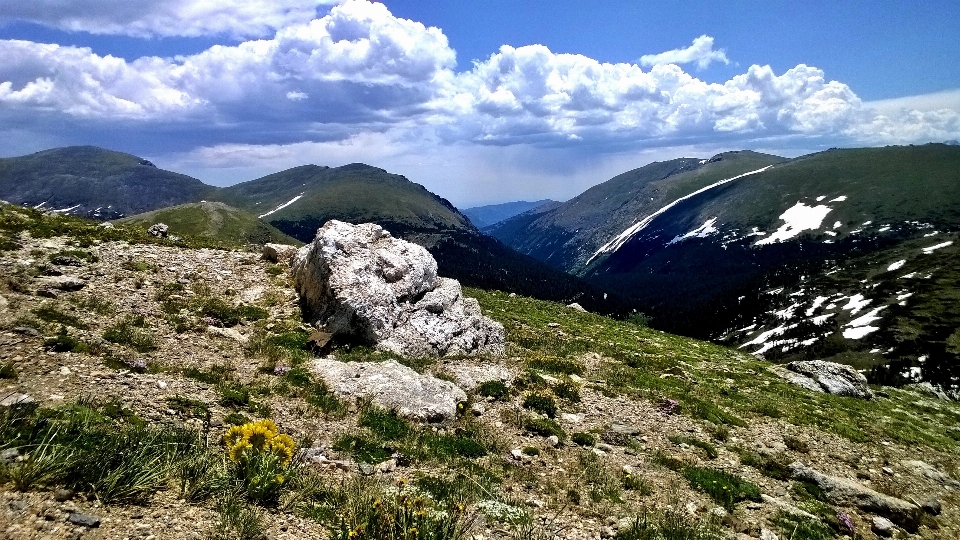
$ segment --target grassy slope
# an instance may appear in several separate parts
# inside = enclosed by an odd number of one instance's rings
[[[682,414],[720,424],[736,425],[768,417],[775,417],[798,426],[811,425],[856,442],[890,441],[951,452],[960,451],[960,405],[940,401],[933,407],[920,405],[916,394],[890,388],[884,388],[887,397],[866,401],[810,392],[789,384],[766,370],[769,363],[729,348],[662,332],[588,313],[582,313],[557,304],[470,289],[465,294],[477,297],[485,313],[504,324],[513,353],[533,363],[545,358],[572,358],[588,352],[595,352],[612,359],[605,364],[602,377],[592,383],[600,392],[646,399],[655,402],[671,399],[680,401]]]
[[[285,234],[248,213],[221,203],[209,202],[191,203],[153,211],[124,218],[117,222],[134,224],[147,228],[156,223],[164,223],[170,226],[170,234],[209,238],[236,245],[255,244],[262,244],[270,242],[300,245],[299,241]]]

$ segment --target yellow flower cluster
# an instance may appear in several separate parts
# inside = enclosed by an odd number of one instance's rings
[[[292,460],[295,449],[295,444],[292,438],[285,434],[281,434],[273,421],[268,419],[248,423],[238,426],[231,427],[223,437],[231,460],[235,461],[243,461],[249,458],[253,453],[271,453],[277,455],[285,466]]]

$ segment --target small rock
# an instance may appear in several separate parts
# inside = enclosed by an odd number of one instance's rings
[[[586,313],[588,311],[578,303],[575,302],[568,305],[567,306],[567,307],[575,310],[578,311]]]
[[[156,385],[160,390],[164,390],[167,389],[167,385],[168,386],[166,382],[161,380],[156,381]]]
[[[555,447],[559,446],[560,442],[559,438],[555,435],[550,435],[552,436],[547,437],[545,441],[547,445],[551,447]]]
[[[510,453],[514,460],[521,461],[524,456],[521,449],[519,448],[514,448]]]
[[[169,226],[165,224],[161,223],[157,223],[148,228],[147,232],[151,235],[160,238],[166,238],[169,233]]]
[[[377,469],[375,466],[368,463],[359,463],[358,468],[360,473],[365,476],[371,476],[376,473]]]
[[[609,453],[614,451],[614,447],[606,443],[596,443],[596,448],[605,452]]]
[[[60,368],[59,373],[59,374],[63,376],[67,376],[71,375],[71,371],[68,367],[64,366]]]
[[[722,519],[727,516],[729,512],[724,508],[719,506],[711,509],[710,513],[718,519]]]
[[[772,531],[766,529],[761,529],[760,536],[760,540],[779,540],[779,536]]]
[[[101,521],[99,517],[91,515],[76,512],[69,514],[68,519],[69,522],[74,524],[92,528],[99,527]]]
[[[882,467],[881,469],[883,473],[888,475],[893,476],[894,474],[894,472],[892,468],[888,467]]]
[[[617,533],[614,527],[606,526],[601,529],[601,538],[612,538],[616,537]]]
[[[872,529],[878,536],[891,537],[895,529],[894,525],[890,520],[880,516],[874,516],[872,522]]]
[[[43,279],[39,289],[49,291],[53,290],[70,291],[76,291],[86,287],[86,282],[81,279],[71,276],[56,276]]]
[[[297,254],[298,248],[294,246],[283,244],[268,243],[263,245],[262,255],[265,260],[275,263],[290,264],[294,256]]]
[[[633,467],[629,465],[625,464],[626,465],[623,465],[621,471],[622,469],[623,474],[628,475],[632,475],[634,471]]]
[[[40,332],[36,329],[31,327],[25,327],[22,326],[13,328],[13,332],[24,335],[33,336],[33,337],[37,336]]]
[[[74,257],[70,256],[58,256],[51,259],[51,263],[55,265],[62,266],[70,266],[77,267],[82,266],[83,262]]]
[[[551,322],[546,325],[550,328],[556,328],[560,327],[560,324],[555,322]]]
[[[17,448],[8,448],[0,452],[0,463],[12,463],[21,455]]]
[[[54,499],[59,502],[64,502],[71,499],[73,496],[73,492],[68,489],[58,489],[54,491]]]
[[[0,407],[12,407],[29,405],[35,403],[35,401],[30,395],[14,392],[8,393],[0,393]]]
[[[939,500],[934,498],[930,498],[922,502],[920,506],[923,510],[929,514],[936,516],[942,514],[942,505]]]
[[[397,461],[394,459],[390,459],[382,462],[378,465],[378,470],[382,473],[387,473],[395,471],[397,467]]]
[[[487,411],[486,410],[485,406],[481,403],[475,403],[471,406],[471,410],[475,416],[480,416]]]

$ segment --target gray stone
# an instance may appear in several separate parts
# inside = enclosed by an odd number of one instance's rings
[[[567,306],[567,307],[575,310],[578,311],[586,313],[588,311],[578,303],[575,302],[568,305]]]
[[[760,497],[764,503],[775,506],[787,514],[798,517],[802,517],[808,520],[816,521],[820,521],[820,519],[814,515],[799,508],[790,503],[763,493]]]
[[[99,527],[101,521],[99,517],[92,515],[76,512],[69,514],[68,519],[69,522],[81,526],[93,528]]]
[[[83,265],[83,262],[75,257],[69,256],[58,256],[51,259],[51,263],[55,265],[62,266],[69,266],[78,267]]]
[[[828,498],[836,502],[855,506],[863,510],[888,517],[908,530],[915,529],[919,506],[901,499],[880,493],[849,479],[830,476],[809,467],[798,461],[789,466],[793,478],[813,483],[824,490]]]
[[[456,418],[458,404],[467,400],[466,394],[453,383],[425,374],[421,374],[393,360],[380,363],[364,362],[354,362],[346,363],[321,357],[310,364],[311,370],[321,378],[336,395],[353,400],[360,398],[368,400],[376,406],[395,411],[401,416],[420,421],[440,421]]]
[[[30,327],[13,327],[13,332],[20,334],[32,336],[37,336],[39,333],[37,329]]]
[[[779,540],[778,535],[772,531],[765,529],[761,529],[760,536],[760,540]]]
[[[467,391],[472,391],[484,383],[492,381],[499,381],[509,386],[513,381],[516,375],[509,368],[496,364],[490,363],[479,365],[473,365],[458,363],[446,363],[442,368],[442,370],[452,376],[458,386]]]
[[[16,448],[8,448],[0,452],[0,463],[13,463],[20,455],[20,451]]]
[[[868,386],[866,377],[851,366],[819,360],[790,362],[786,367],[788,371],[809,379],[813,384],[796,377],[788,379],[794,383],[809,389],[815,389],[813,383],[823,392],[837,395],[868,399],[873,398],[873,394]]]
[[[169,230],[169,226],[162,223],[158,223],[151,226],[147,229],[148,234],[152,235],[156,237],[160,237],[164,238],[168,236]]]
[[[900,463],[908,471],[917,476],[925,478],[944,486],[948,486],[956,488],[960,488],[960,482],[954,479],[944,472],[930,464],[920,460],[905,460]]]
[[[942,514],[942,503],[938,499],[934,498],[930,498],[923,501],[920,505],[923,510],[929,514],[936,516]]]
[[[313,242],[298,251],[292,263],[292,271],[305,319],[335,337],[374,345],[379,349],[411,357],[431,357],[466,354],[503,355],[505,340],[503,326],[482,315],[477,300],[463,297],[459,281],[437,277],[437,263],[425,248],[393,237],[377,224],[356,225],[332,220],[319,229]]]
[[[28,405],[35,403],[35,400],[30,396],[26,394],[14,392],[8,392],[4,393],[0,393],[0,407],[12,407]]]
[[[291,245],[271,243],[266,243],[262,249],[262,255],[265,260],[275,263],[279,263],[289,265],[296,255],[299,248]]]
[[[895,530],[895,525],[890,520],[880,516],[873,516],[871,529],[878,535],[884,537],[888,537],[892,536]]]
[[[40,284],[40,289],[52,290],[75,291],[82,289],[86,286],[86,282],[76,277],[64,275],[44,278]]]
[[[559,438],[555,435],[550,435],[552,436],[547,437],[545,441],[547,445],[551,447],[555,447],[559,446],[560,442]]]
[[[7,311],[8,307],[8,302],[4,296],[0,295],[0,313]]]

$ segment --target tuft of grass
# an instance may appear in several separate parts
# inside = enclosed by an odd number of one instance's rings
[[[216,507],[219,517],[217,525],[217,540],[259,540],[266,538],[265,533],[266,529],[259,511],[247,503],[237,495],[229,495],[220,500]]]
[[[682,505],[677,501],[673,501],[665,510],[660,511],[644,508],[639,514],[635,516],[629,526],[618,530],[614,540],[719,540],[724,537],[719,527],[713,522],[706,520],[699,520],[681,511]]]
[[[679,435],[671,435],[667,438],[673,443],[679,445],[686,444],[703,450],[709,459],[713,459],[717,458],[719,454],[716,448],[710,443],[694,437]]]
[[[758,502],[762,499],[759,487],[752,483],[729,473],[712,468],[686,467],[682,473],[693,488],[705,493],[728,510],[732,511],[736,503],[746,500]]]
[[[9,361],[0,365],[0,379],[8,379],[15,380],[18,378],[18,374],[15,368],[13,361]]]
[[[237,412],[232,412],[224,417],[224,423],[228,425],[232,425],[241,426],[250,422],[251,422],[251,419],[241,413]]]
[[[145,319],[142,315],[128,315],[116,323],[110,326],[104,331],[103,338],[108,341],[128,347],[138,352],[143,353],[151,351],[157,348],[155,339],[150,332],[148,325]]]
[[[788,435],[784,435],[783,438],[784,444],[790,449],[797,452],[804,453],[809,453],[810,449],[809,445],[804,441],[794,436]]]
[[[836,532],[830,527],[822,522],[803,517],[791,515],[781,511],[774,516],[771,521],[775,526],[779,528],[782,537],[794,540],[831,540],[837,537]]]
[[[491,397],[498,400],[508,396],[509,394],[509,389],[507,385],[500,381],[493,380],[491,381],[487,381],[479,385],[476,390],[478,395],[486,397]]]
[[[216,385],[228,380],[232,369],[228,366],[215,366],[207,370],[203,370],[193,367],[184,369],[182,372],[183,376],[201,382],[212,385]]]
[[[598,455],[591,451],[579,451],[577,455],[577,465],[579,469],[578,482],[582,484],[592,501],[596,503],[606,500],[619,504],[623,502],[621,495],[623,487],[620,479],[609,468]]]
[[[595,445],[597,441],[596,436],[588,432],[575,432],[571,437],[572,442],[578,445],[587,447],[591,447]]]
[[[552,388],[554,394],[559,398],[569,403],[577,403],[581,401],[581,397],[579,387],[574,383],[567,381],[563,381],[555,385]]]
[[[528,366],[533,369],[556,374],[562,374],[569,375],[573,374],[580,375],[584,373],[584,365],[578,361],[572,359],[552,356],[538,356],[528,360]]]
[[[522,405],[526,408],[540,413],[552,419],[556,417],[557,411],[557,406],[555,401],[552,397],[535,394],[528,394],[524,399]]]
[[[45,304],[31,311],[41,320],[50,323],[58,324],[79,329],[87,329],[88,325],[82,321],[77,316],[61,311],[57,306],[50,304]]]
[[[789,468],[789,459],[785,456],[774,456],[762,455],[751,450],[738,448],[736,450],[740,457],[741,463],[756,469],[766,476],[780,480],[786,480],[790,478],[791,474]]]
[[[623,475],[622,481],[623,487],[626,490],[631,491],[641,496],[647,496],[653,494],[653,485],[650,481],[643,477],[635,474],[628,474]]]
[[[167,397],[166,401],[169,408],[179,413],[199,418],[207,418],[209,415],[209,407],[205,402],[178,395]]]
[[[558,423],[551,419],[547,418],[523,418],[521,424],[524,430],[545,437],[553,435],[557,436],[561,441],[565,439],[565,433]]]

